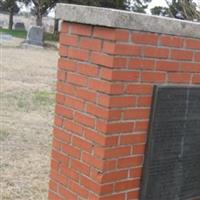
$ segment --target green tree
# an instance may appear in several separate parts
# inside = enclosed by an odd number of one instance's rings
[[[133,10],[135,12],[146,13],[145,9],[147,9],[148,5],[149,2],[150,4],[151,0],[135,0],[133,1],[132,2],[132,6],[130,7],[132,11]]]
[[[169,17],[170,15],[170,13],[169,8],[160,6],[157,6],[151,9],[151,13],[154,15],[165,16]]]
[[[14,14],[19,12],[19,8],[16,2],[18,1],[15,0],[1,0],[0,3],[0,11],[8,12],[9,14],[9,22],[8,29],[11,30],[12,30],[13,24],[13,18]]]
[[[151,8],[151,13],[157,15],[161,15],[163,11],[163,16],[169,16],[171,17],[194,21],[195,20],[200,21],[200,13],[197,9],[197,4],[193,1],[195,0],[174,0],[170,1],[166,0],[167,5],[168,3],[168,8],[164,7],[156,7],[152,9]]]

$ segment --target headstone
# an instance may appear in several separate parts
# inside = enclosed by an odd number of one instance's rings
[[[25,26],[24,23],[20,22],[16,23],[14,27],[16,29],[14,30],[24,31],[25,30]]]
[[[200,87],[196,86],[191,87],[165,86],[155,87],[154,94],[154,99],[152,109],[147,146],[146,151],[142,182],[141,200],[179,200],[200,199]]]
[[[44,42],[44,29],[42,27],[38,26],[31,26],[27,34],[27,43],[29,44],[42,46]]]
[[[3,27],[5,23],[3,20],[0,20],[0,26]]]

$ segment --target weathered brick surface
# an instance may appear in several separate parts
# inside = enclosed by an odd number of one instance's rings
[[[85,199],[98,200],[137,200],[139,196],[140,182],[144,157],[153,87],[154,84],[172,85],[170,84],[183,85],[200,84],[200,40],[192,38],[187,38],[170,35],[134,31],[122,29],[108,28],[63,22],[60,37],[60,58],[58,62],[57,90],[54,129],[54,137],[52,147],[52,157],[49,190],[49,200],[81,200]]]

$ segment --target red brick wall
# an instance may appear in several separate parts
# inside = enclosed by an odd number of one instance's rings
[[[82,200],[86,199],[95,200],[137,200],[139,195],[140,183],[149,118],[153,85],[158,84],[182,84],[187,85],[200,84],[200,40],[160,34],[86,25],[63,22],[60,38],[60,58],[58,62],[56,109],[51,168],[50,181],[49,200]]]

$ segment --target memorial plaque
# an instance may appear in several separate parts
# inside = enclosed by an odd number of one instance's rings
[[[200,87],[196,86],[191,87],[167,86],[156,86],[154,89],[154,98],[152,107],[149,131],[147,146],[146,150],[141,189],[141,200],[200,200]]]

